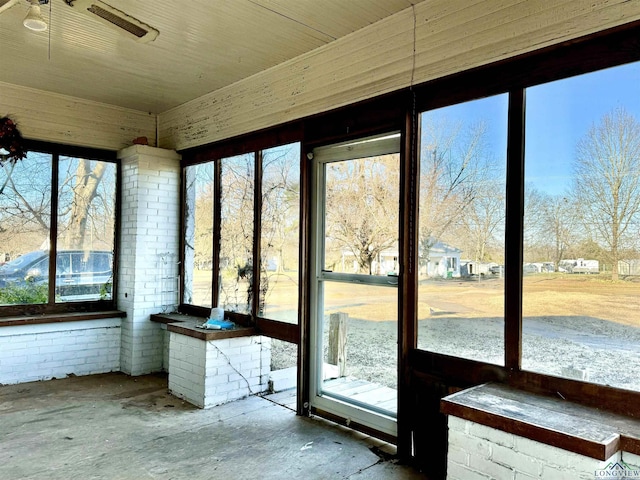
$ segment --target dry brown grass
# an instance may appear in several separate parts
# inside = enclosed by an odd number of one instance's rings
[[[612,281],[609,276],[591,275],[541,274],[523,277],[523,316],[588,316],[630,325],[640,325],[640,283],[627,280]],[[441,281],[421,285],[419,297],[427,303],[431,302],[436,311],[448,309],[438,308],[444,303],[447,307],[455,306],[447,312],[450,316],[479,317],[484,316],[499,317],[503,316],[503,300],[504,282],[500,279],[489,278],[472,286],[475,282],[454,282],[447,285]]]
[[[523,316],[588,316],[630,325],[640,326],[640,282],[629,279],[614,281],[607,275],[538,274],[523,277]],[[474,318],[504,317],[504,280],[490,276],[479,280],[429,280],[419,283],[418,319],[423,319],[435,316]],[[348,313],[350,317],[376,321],[397,320],[397,289],[337,283],[329,283],[325,294],[326,312],[342,311]],[[295,305],[297,286],[293,280],[281,280],[269,292],[268,303],[275,312],[280,308],[287,309]]]

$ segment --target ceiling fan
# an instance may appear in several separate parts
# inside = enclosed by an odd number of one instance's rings
[[[100,0],[61,0],[67,5],[77,11],[87,15],[139,42],[146,43],[153,41],[158,36],[159,31],[151,26]],[[25,27],[35,31],[43,31],[47,29],[47,23],[40,10],[40,6],[48,4],[50,0],[0,0],[0,14],[12,7],[19,4],[29,4],[29,9],[23,23]]]

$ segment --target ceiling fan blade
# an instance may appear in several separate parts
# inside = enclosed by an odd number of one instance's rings
[[[22,0],[0,0],[0,13],[1,13],[18,4]]]
[[[128,36],[138,42],[143,43],[147,43],[153,41],[159,34],[158,30],[118,9],[111,6],[106,3],[99,0],[64,0],[67,5],[79,11],[88,15],[106,25]]]

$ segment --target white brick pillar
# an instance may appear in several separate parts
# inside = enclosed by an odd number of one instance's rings
[[[167,278],[177,278],[178,270],[180,191],[180,156],[174,151],[142,145],[134,145],[119,151],[118,156],[122,163],[122,189],[120,238],[118,261],[118,284],[117,303],[120,310],[126,311],[127,315],[122,322],[121,359],[121,370],[134,376],[161,370],[163,362],[164,332],[159,324],[148,321],[151,313],[160,313],[168,302],[178,304],[177,291],[173,298],[167,299]]]

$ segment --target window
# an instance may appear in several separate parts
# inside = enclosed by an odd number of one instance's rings
[[[526,90],[525,214],[524,218],[523,315],[522,368],[530,371],[640,391],[640,380],[635,373],[640,369],[640,241],[640,62],[544,84]]]
[[[546,51],[533,59],[521,59],[432,84],[426,102],[440,102],[436,106],[452,104],[422,113],[419,156],[417,273],[417,314],[418,356],[427,370],[435,365],[434,372],[446,382],[459,385],[504,378],[524,388],[540,385],[587,404],[611,403],[616,394],[606,387],[623,388],[634,400],[640,390],[636,372],[640,365],[640,267],[640,65],[636,54],[625,54],[620,46],[635,37],[629,32],[602,42],[593,38],[560,54]],[[487,118],[489,151],[496,173],[486,178],[500,179],[501,186],[487,195],[474,184],[462,215],[446,217],[469,190],[458,192],[439,183],[438,159],[449,168],[447,179],[465,178],[456,166],[460,155],[437,153],[443,150],[426,134],[446,116],[458,120],[457,129],[440,130],[463,133],[465,125]],[[480,226],[477,201],[502,204],[502,218],[486,241],[473,241],[471,226]],[[446,233],[433,237],[461,250],[460,254],[427,262],[424,239],[434,224]],[[471,78],[487,84],[477,94],[509,90],[509,94],[461,103]],[[482,266],[474,261],[478,246],[487,247]],[[613,53],[591,63],[598,48]],[[456,199],[444,205],[432,199],[446,198]],[[460,278],[456,280],[457,269],[450,261],[459,262]],[[590,383],[588,388],[574,381]],[[457,225],[464,229],[446,230]]]
[[[185,190],[185,203],[184,280],[184,303],[198,305],[205,307],[212,307],[213,275],[213,250],[214,238],[213,219],[215,186],[213,161],[202,164],[187,167],[184,174]]]
[[[504,365],[504,276],[499,266],[504,265],[505,223],[507,96],[501,95],[425,112],[421,116],[418,239],[418,345],[420,349]]]
[[[56,304],[106,300],[112,307],[113,293],[113,256],[115,236],[116,189],[117,167],[115,163],[91,157],[93,155],[105,157],[111,154],[101,152],[86,156],[66,156],[58,153],[31,151],[25,159],[0,169],[0,242],[6,262],[0,268],[0,305],[40,304],[45,311]]]
[[[221,166],[220,233],[219,266],[220,289],[218,305],[228,311],[249,314],[252,310],[252,303],[255,292],[253,278],[254,213],[255,181],[254,171],[255,163],[253,154],[245,154],[233,157],[225,158],[220,161]]]
[[[264,150],[262,154],[261,252],[260,273],[260,291],[259,316],[289,323],[297,323],[298,311],[298,291],[300,180],[299,144],[295,143]]]
[[[267,142],[258,134],[218,145],[187,160],[186,175],[198,168],[209,168],[208,178],[192,190],[203,199],[202,208],[186,208],[187,217],[199,211],[195,226],[207,234],[204,247],[195,247],[208,261],[200,295],[185,286],[184,303],[205,308],[220,300],[241,315],[293,323],[297,320],[299,254],[306,254],[307,282],[313,282],[315,242],[322,241],[321,282],[335,274],[399,277],[399,307],[378,313],[402,324],[401,350],[411,352],[401,379],[422,382],[421,373],[451,388],[487,381],[507,381],[524,388],[550,389],[589,405],[605,396],[610,407],[617,394],[605,386],[624,388],[636,404],[640,385],[633,374],[640,366],[640,325],[636,317],[640,307],[640,188],[638,172],[640,69],[637,59],[637,29],[588,38],[414,86],[410,103],[404,91],[297,122],[292,128],[304,132],[307,144],[276,145],[278,135],[270,134]],[[299,150],[311,152],[342,140],[349,142],[360,135],[379,134],[387,129],[401,132],[398,188],[400,208],[398,241],[374,256],[367,246],[350,250],[337,241],[337,229],[354,205],[336,200],[330,219],[336,230],[314,235],[311,223],[316,213],[312,205],[313,175],[299,159]],[[332,195],[353,193],[354,174],[342,172],[339,163],[328,168],[329,188],[324,192],[331,207]],[[343,289],[329,287],[322,301],[350,300]],[[607,142],[594,142],[616,123],[626,125]],[[384,191],[394,177],[386,170],[380,185],[370,182],[366,186]],[[266,323],[265,334],[300,330]],[[313,318],[312,299],[306,300],[302,318]],[[306,202],[300,202],[300,177],[310,192]],[[300,227],[308,240],[300,251]],[[353,224],[347,233],[356,234],[361,225]],[[363,310],[358,302],[347,305],[355,311]],[[390,217],[376,212],[364,219]],[[418,110],[417,125],[407,119]],[[371,301],[384,298],[372,289]],[[185,253],[192,241],[187,230]],[[611,194],[611,185],[618,186],[617,197]],[[603,156],[598,143],[608,145]],[[309,223],[299,227],[298,216]]]
[[[298,312],[298,283],[300,180],[300,143],[293,143],[219,159],[185,167],[184,284],[183,304],[204,307],[220,306],[229,312],[297,324]],[[260,260],[254,267],[255,256],[258,251]]]

